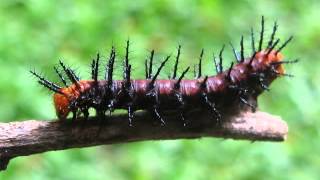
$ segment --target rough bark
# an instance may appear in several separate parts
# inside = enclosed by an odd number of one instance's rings
[[[189,139],[205,137],[216,137],[238,139],[257,141],[285,141],[288,130],[287,124],[278,117],[260,111],[253,113],[248,111],[244,111],[236,115],[225,117],[222,124],[216,124],[211,115],[200,112],[190,114],[188,123],[185,127],[179,116],[175,115],[169,115],[166,119],[166,125],[162,126],[147,113],[143,112],[137,113],[132,127],[128,126],[127,115],[115,115],[108,119],[104,120],[100,120],[93,118],[86,121],[80,119],[74,122],[69,121],[65,122],[57,121],[31,120],[18,122],[0,123],[0,169],[5,170],[10,160],[15,157],[21,156],[25,156],[48,151],[92,146],[108,144],[123,143],[150,140],[183,139]]]

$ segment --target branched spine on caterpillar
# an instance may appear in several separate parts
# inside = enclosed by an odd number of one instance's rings
[[[114,80],[113,75],[114,65],[116,57],[116,49],[112,47],[106,67],[106,71],[104,80],[98,80],[98,75],[100,60],[100,54],[93,60],[91,66],[92,80],[82,80],[76,75],[72,69],[68,67],[61,61],[59,62],[63,72],[62,74],[56,66],[54,69],[58,75],[65,87],[61,87],[54,83],[49,81],[34,71],[30,71],[33,75],[37,77],[39,83],[54,92],[53,98],[57,115],[60,120],[65,120],[70,112],[72,112],[74,121],[82,112],[84,119],[88,119],[89,113],[88,108],[95,108],[98,118],[104,118],[107,111],[112,112],[116,109],[127,109],[129,124],[131,126],[134,118],[134,112],[138,110],[146,110],[150,112],[164,125],[165,121],[162,114],[167,111],[175,111],[179,113],[183,122],[186,123],[186,115],[190,110],[197,109],[207,109],[212,113],[214,118],[219,122],[221,118],[221,111],[225,108],[234,103],[243,104],[250,107],[254,112],[256,108],[256,104],[252,104],[248,101],[248,97],[253,97],[255,98],[265,90],[269,90],[268,87],[273,80],[280,76],[288,76],[284,71],[283,64],[298,62],[297,60],[291,61],[283,61],[283,57],[280,51],[293,39],[291,37],[283,43],[280,47],[276,48],[281,39],[275,39],[278,24],[275,22],[266,48],[263,48],[264,32],[264,18],[262,17],[259,43],[257,50],[252,27],[251,29],[251,36],[252,54],[249,58],[244,56],[244,49],[243,36],[241,36],[240,45],[240,56],[230,42],[237,64],[231,63],[229,68],[224,71],[222,66],[224,45],[219,53],[219,58],[214,57],[214,63],[217,74],[214,76],[202,76],[201,66],[204,52],[202,49],[199,59],[197,79],[183,79],[191,67],[187,67],[179,77],[177,73],[181,47],[179,44],[172,76],[170,79],[157,79],[162,69],[170,58],[168,55],[154,74],[153,69],[154,50],[151,51],[149,58],[145,62],[145,75],[146,79],[137,80],[131,79],[131,66],[129,63],[129,48],[130,44],[127,40],[124,62],[123,80]],[[63,74],[66,75],[72,84],[68,85]]]

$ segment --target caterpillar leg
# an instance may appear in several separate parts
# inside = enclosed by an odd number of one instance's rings
[[[128,114],[129,126],[133,127],[131,126],[133,126],[132,123],[134,115],[134,111],[132,105],[129,105],[127,110],[128,112]]]
[[[188,125],[187,124],[187,122],[185,116],[185,102],[181,94],[180,93],[176,93],[175,95],[177,99],[178,103],[179,101],[180,106],[178,107],[180,115],[181,118],[184,126]]]
[[[80,111],[83,113],[84,119],[86,121],[87,121],[89,117],[89,113],[88,108],[84,108]]]
[[[254,112],[256,111],[256,106],[248,102],[245,98],[240,96],[239,99],[241,100],[239,101],[246,105],[250,107],[253,113]]]
[[[239,88],[238,94],[240,102],[244,104],[245,105],[249,106],[251,108],[252,112],[255,112],[256,110],[257,105],[256,104],[252,104],[247,100],[249,96],[250,97],[252,93],[253,92],[248,89],[244,88]]]
[[[116,103],[116,100],[114,99],[109,101],[111,102],[108,104],[108,109],[110,113],[110,115],[111,117],[111,113],[115,110],[114,109]]]
[[[161,126],[165,126],[166,123],[165,122],[161,115],[160,116],[158,105],[155,105],[153,108],[153,112],[154,114],[161,123]]]
[[[150,112],[152,112],[155,117],[160,121],[162,126],[164,126],[166,124],[164,120],[160,114],[159,105],[160,103],[158,93],[156,89],[151,89],[147,94],[147,95],[153,102],[153,106],[150,110]]]
[[[72,122],[76,121],[77,117],[77,110],[72,110],[72,118],[71,121],[72,119],[71,123]]]
[[[209,100],[208,95],[205,93],[203,93],[202,96],[206,105],[208,106],[215,116],[217,122],[220,122],[222,117],[220,113],[216,107],[215,103]]]

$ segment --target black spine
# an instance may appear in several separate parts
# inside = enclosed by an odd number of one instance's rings
[[[277,30],[278,24],[277,26],[277,22],[274,22],[273,30],[271,34],[270,39],[268,43],[268,48],[271,48],[273,44],[274,38]]]
[[[111,89],[113,80],[113,68],[115,60],[115,57],[116,55],[114,46],[112,46],[112,48],[110,54],[108,63],[106,69],[105,79],[107,80],[107,85],[109,89]]]
[[[61,66],[65,72],[71,82],[74,83],[78,88],[79,86],[79,84],[77,83],[80,79],[79,77],[75,75],[74,71],[69,68],[67,68],[61,60],[59,62]]]
[[[241,57],[240,62],[243,62],[244,60],[244,47],[243,40],[243,36],[241,36],[240,47],[241,47],[240,54],[241,52]]]
[[[129,63],[129,44],[130,46],[129,40],[127,40],[126,47],[126,51],[124,66],[124,76],[123,74],[124,78],[123,76],[125,82],[124,83],[125,88],[128,90],[130,88],[131,84],[130,78],[131,70],[131,65]]]
[[[199,70],[197,78],[200,78],[202,75],[202,61],[204,53],[204,49],[202,49],[200,54],[198,68],[198,72]]]
[[[40,84],[52,91],[54,91],[54,92],[62,94],[62,92],[60,92],[61,87],[60,87],[54,83],[49,81],[49,80],[46,79],[42,76],[38,74],[34,71],[30,70],[31,75],[32,74],[39,79],[38,82]]]
[[[262,16],[261,23],[261,30],[260,35],[259,46],[259,50],[257,51],[261,51],[262,49],[263,40],[264,34],[264,16]]]
[[[220,51],[219,56],[218,71],[220,73],[224,72],[223,71],[223,53],[225,46],[224,44],[222,48]]]
[[[279,43],[280,39],[277,39],[274,44],[270,47],[266,55],[269,55],[274,48],[275,48],[278,43]]]
[[[277,55],[283,48],[287,46],[289,42],[293,39],[293,36],[291,36],[288,38],[289,39],[285,41],[281,47],[280,45],[280,47],[276,52]]]
[[[56,66],[54,66],[54,69],[55,71],[58,75],[60,79],[65,86],[67,86],[67,84],[62,74],[61,74]]]
[[[174,71],[173,72],[172,79],[175,79],[177,74],[177,70],[179,61],[181,50],[181,45],[178,46],[178,47],[176,59],[174,66]]]
[[[231,62],[231,64],[227,74],[227,80],[231,81],[232,80],[231,77],[231,72],[233,68],[234,62]]]
[[[155,81],[157,78],[157,77],[159,74],[161,70],[169,59],[170,57],[171,56],[167,56],[166,58],[161,64],[156,73],[152,78],[152,79],[149,84],[149,89],[153,89]]]
[[[232,43],[231,42],[229,43],[231,47],[235,58],[237,62],[240,62],[241,60],[238,56],[238,54],[234,47]]]
[[[176,83],[175,83],[174,87],[175,89],[179,89],[180,88],[180,84],[183,78],[188,71],[189,71],[190,67],[188,67],[181,75]]]
[[[154,54],[154,50],[152,50],[150,54],[149,61],[149,68],[148,79],[151,79],[152,75],[152,69]]]

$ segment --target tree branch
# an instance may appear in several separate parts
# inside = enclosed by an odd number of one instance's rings
[[[57,121],[41,121],[31,120],[19,122],[0,123],[0,169],[5,171],[10,159],[20,156],[25,156],[38,153],[55,150],[61,150],[71,148],[84,147],[107,144],[123,143],[148,140],[184,139],[188,139],[206,137],[216,137],[248,140],[257,141],[285,141],[288,130],[287,124],[278,117],[260,111],[253,113],[246,110],[235,115],[225,116],[221,124],[216,124],[211,114],[200,112],[191,113],[188,117],[188,124],[184,126],[179,115],[173,114],[167,116],[165,126],[161,126],[152,116],[145,112],[140,112],[136,113],[132,127],[128,126],[127,115],[115,115],[102,121],[92,118],[86,121],[80,119],[74,122],[69,121],[65,122]]]

